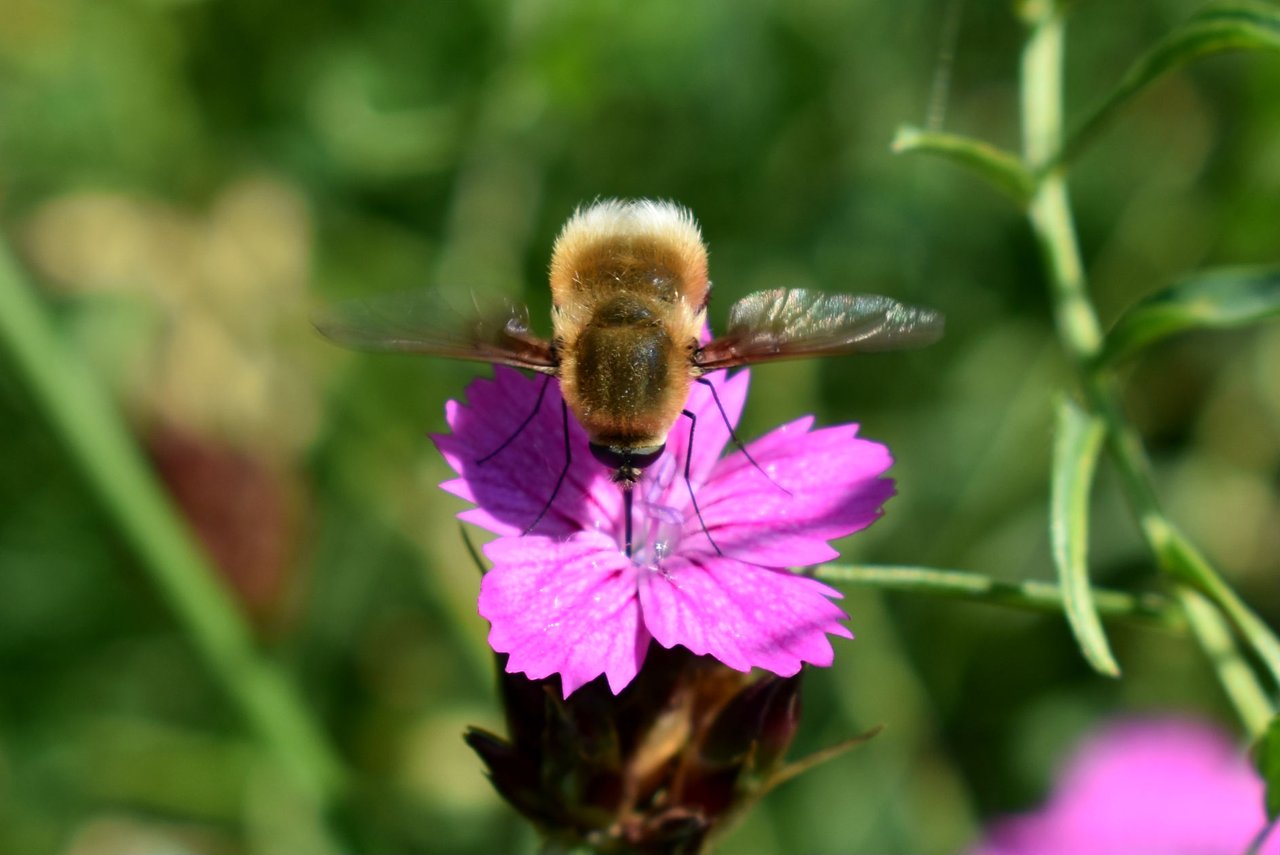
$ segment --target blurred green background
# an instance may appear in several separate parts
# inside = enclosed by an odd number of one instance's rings
[[[899,492],[881,523],[844,545],[849,560],[956,567],[1012,580],[1052,578],[1045,525],[1052,396],[1070,377],[1053,337],[1036,251],[1016,210],[976,180],[941,162],[892,156],[887,145],[899,123],[933,124],[1017,149],[1017,59],[1023,33],[1006,3],[478,0],[468,2],[196,0],[0,0],[0,225],[71,349],[92,366],[231,584],[264,648],[296,684],[357,783],[333,826],[355,851],[448,853],[528,850],[534,838],[492,792],[459,734],[467,723],[501,729],[473,567],[453,516],[462,505],[435,488],[449,474],[425,434],[443,429],[443,404],[484,367],[342,353],[317,338],[307,318],[323,300],[431,285],[509,293],[527,301],[544,332],[549,245],[573,206],[600,196],[676,198],[698,214],[711,250],[714,326],[742,293],[780,285],[885,293],[947,313],[947,339],[924,351],[757,369],[742,434],[812,411],[825,423],[852,421],[894,449]],[[259,746],[45,418],[15,362],[0,365],[0,853],[290,853],[324,851],[322,822]],[[839,644],[835,667],[809,674],[799,754],[884,722],[877,740],[775,792],[724,846],[724,852],[958,852],[986,817],[1035,804],[1063,753],[1090,724],[1115,713],[1178,710],[1236,725],[1201,654],[1187,638],[1117,625],[1110,631],[1125,677],[1109,682],[1088,671],[1061,618],[858,590],[845,599],[857,641]],[[1079,231],[1104,322],[1141,296],[1201,266],[1275,262],[1280,250],[1280,62],[1269,56],[1224,56],[1161,81],[1088,151],[1072,174]],[[1280,545],[1280,328],[1182,337],[1143,356],[1125,377],[1130,413],[1149,441],[1169,509],[1265,617],[1280,618],[1275,578]],[[1137,55],[1198,6],[1185,0],[1076,4],[1068,39],[1068,103],[1075,114],[1099,99]],[[1153,588],[1150,564],[1105,465],[1095,497],[1093,561],[1101,585]]]

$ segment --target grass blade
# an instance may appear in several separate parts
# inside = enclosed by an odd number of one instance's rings
[[[0,356],[9,358],[14,372],[44,412],[52,428],[155,584],[191,643],[264,745],[270,748],[303,794],[319,805],[333,802],[345,789],[344,770],[322,730],[284,673],[259,652],[248,624],[202,550],[196,544],[144,458],[121,415],[83,361],[65,347],[7,246],[0,240]]]

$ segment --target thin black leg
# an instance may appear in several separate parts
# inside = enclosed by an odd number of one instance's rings
[[[480,465],[486,463],[506,448],[519,436],[535,417],[539,410],[552,375],[544,375],[544,379],[537,395],[533,409],[512,434],[493,451],[475,461]]]
[[[562,425],[564,441],[564,465],[557,479],[551,495],[534,520],[522,533],[526,535],[531,533],[542,520],[551,507],[563,484],[569,470],[571,461],[569,422],[569,416],[566,402],[562,402]]]
[[[757,462],[751,455],[744,444],[736,434],[732,425],[728,419],[714,386],[710,381],[703,377],[695,378],[695,382],[706,386],[710,391],[714,402],[723,419],[725,425],[734,444],[745,456],[752,465],[773,484],[788,495],[792,495],[790,491],[776,482]]]
[[[690,419],[689,443],[684,468],[684,479],[697,517],[704,534],[718,555],[724,555],[711,536],[701,513],[691,482],[690,468],[691,464],[693,442],[696,425],[696,417],[694,413],[686,409],[681,413]]]

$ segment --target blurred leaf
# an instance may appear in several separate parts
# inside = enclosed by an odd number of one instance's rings
[[[884,725],[876,725],[867,731],[812,753],[798,760],[787,763],[770,779],[765,788],[765,792],[771,791],[782,784],[834,759],[864,744],[879,735],[884,730]]]
[[[336,798],[345,786],[345,771],[326,736],[284,672],[260,652],[247,623],[142,454],[121,413],[96,381],[88,365],[65,344],[49,313],[5,242],[0,238],[0,362],[7,360],[85,478],[134,550],[192,646],[198,651],[264,745],[270,747],[299,790],[317,803]]]
[[[461,538],[470,557],[481,575],[488,571],[488,567],[482,556],[480,550],[472,540],[471,533],[467,526],[460,523],[458,527]]]
[[[1105,431],[1101,420],[1084,413],[1070,401],[1063,400],[1058,407],[1052,479],[1050,515],[1050,534],[1053,557],[1063,591],[1065,611],[1073,632],[1086,659],[1095,671],[1107,676],[1118,677],[1120,670],[1109,648],[1094,601],[1087,570],[1088,510],[1090,487]]]
[[[1255,764],[1266,785],[1265,807],[1268,820],[1273,822],[1280,818],[1280,715],[1272,719],[1264,733],[1255,744],[1253,751]]]
[[[891,146],[894,153],[917,152],[938,156],[967,167],[1009,196],[1020,206],[1028,204],[1034,189],[1033,179],[1016,157],[985,142],[961,135],[926,131],[910,126],[903,126],[898,129]]]
[[[1255,672],[1255,668],[1236,637],[1229,622],[1217,606],[1204,595],[1187,585],[1174,585],[1173,591],[1184,611],[1189,625],[1193,627],[1197,641],[1217,675],[1218,681],[1242,720],[1250,737],[1260,741],[1272,719],[1276,716],[1276,708]]]
[[[1280,9],[1267,3],[1235,0],[1210,4],[1168,35],[1133,64],[1119,84],[1081,124],[1069,138],[1055,162],[1060,163],[1076,156],[1086,143],[1135,95],[1165,73],[1201,57],[1234,50],[1280,50]]]
[[[1158,514],[1144,518],[1142,525],[1156,553],[1160,567],[1166,573],[1190,585],[1206,597],[1230,623],[1238,636],[1248,644],[1275,681],[1280,682],[1280,642],[1268,624],[1257,615],[1216,571],[1200,551],[1178,528]]]
[[[1145,299],[1122,315],[1109,334],[1102,357],[1103,362],[1118,362],[1146,345],[1185,330],[1199,328],[1230,328],[1280,316],[1280,268],[1235,268],[1209,271],[1186,279]]]

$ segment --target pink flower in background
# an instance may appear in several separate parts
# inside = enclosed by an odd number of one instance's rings
[[[721,459],[730,435],[708,389],[696,383],[686,406],[698,416],[690,476],[705,523],[721,554],[710,543],[694,512],[682,474],[690,437],[688,419],[677,420],[664,453],[635,487],[633,556],[623,554],[623,499],[608,470],[590,456],[584,431],[570,418],[571,469],[550,510],[532,533],[520,536],[549,498],[565,457],[559,388],[553,380],[535,418],[511,444],[483,464],[477,463],[511,436],[534,406],[542,380],[499,367],[493,380],[477,380],[467,389],[468,405],[450,401],[446,411],[451,433],[433,438],[458,477],[441,486],[475,505],[458,516],[501,536],[483,550],[494,565],[482,581],[478,610],[492,624],[488,640],[495,651],[508,654],[507,671],[538,679],[560,673],[564,696],[603,673],[615,694],[633,680],[653,638],[665,647],[682,646],[744,672],[756,666],[787,677],[806,663],[829,666],[834,654],[827,634],[852,637],[832,599],[841,595],[824,584],[784,569],[821,563],[838,556],[827,542],[870,526],[893,491],[893,481],[880,477],[893,463],[886,446],[856,438],[856,425],[810,430],[812,416],[786,424],[747,446],[767,477],[738,450]],[[746,398],[748,371],[711,377],[730,422],[736,423]]]
[[[1207,725],[1179,720],[1152,720],[1115,723],[1085,742],[1060,776],[1049,803],[1039,812],[1006,819],[996,825],[975,855],[1243,855],[1265,827],[1263,784],[1240,749],[1227,736]],[[1280,834],[1272,834],[1258,851],[1259,855],[1280,855]]]

